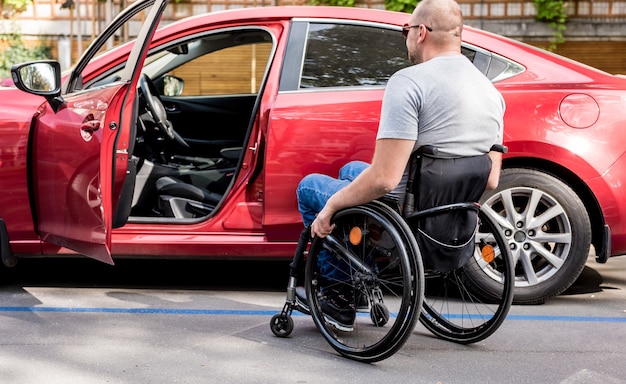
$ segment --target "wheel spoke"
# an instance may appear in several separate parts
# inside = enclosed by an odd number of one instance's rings
[[[525,215],[525,222],[528,223],[532,222],[534,216],[540,201],[543,193],[539,191],[531,189],[530,196],[528,202],[524,211]]]
[[[505,227],[514,228],[514,224],[521,216],[516,209],[513,200],[511,193],[511,190],[503,190],[500,194],[508,223]],[[498,220],[498,225],[501,222]]]
[[[516,265],[520,261],[521,255],[521,249],[519,248],[514,249],[516,250],[511,250],[511,254],[513,259],[513,264]]]
[[[524,271],[524,275],[529,285],[536,285],[539,281],[535,272],[534,268],[532,264],[531,257],[530,253],[524,250],[520,250],[518,253],[518,261],[521,261],[522,266]]]
[[[483,205],[481,209],[485,212],[488,217],[495,222],[504,229],[513,229],[513,224],[514,220],[509,219],[512,215],[512,213],[510,217],[507,211],[507,217],[502,216],[491,207],[487,205]]]
[[[563,266],[564,260],[560,258],[556,255],[547,250],[542,244],[536,243],[532,243],[534,250],[553,266],[558,269],[559,269]]]
[[[532,218],[528,218],[526,222],[527,228],[540,228],[551,220],[559,216],[565,216],[565,213],[562,207],[557,205],[551,207],[547,210],[538,216]]]
[[[532,239],[539,243],[545,243],[550,242],[560,244],[571,244],[572,238],[572,234],[568,232],[569,233],[554,233],[539,231]]]

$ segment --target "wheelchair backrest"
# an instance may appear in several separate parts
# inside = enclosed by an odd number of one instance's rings
[[[487,154],[479,156],[456,158],[441,158],[416,153],[412,158],[404,213],[405,218],[413,230],[419,245],[425,269],[447,272],[463,266],[472,255],[474,248],[474,237],[477,226],[477,203],[485,190],[491,167],[491,160]],[[465,205],[463,209],[450,209],[450,205],[459,203],[473,203]]]

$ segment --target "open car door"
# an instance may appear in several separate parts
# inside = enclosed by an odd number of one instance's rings
[[[131,158],[137,119],[137,85],[150,42],[168,0],[141,0],[122,11],[102,34],[89,47],[61,88],[60,66],[56,62],[48,61],[18,65],[11,70],[16,83],[21,90],[45,96],[48,102],[40,107],[33,119],[30,152],[30,178],[31,202],[36,229],[41,239],[108,263],[113,264],[110,249],[115,210],[124,211],[126,207],[119,207],[117,203],[133,199],[124,198],[123,193],[133,193],[135,165]],[[109,81],[89,84],[94,65],[89,65],[98,54],[111,47],[112,41],[119,43],[120,38],[134,28],[140,30],[120,76]],[[115,218],[120,226],[126,219]]]

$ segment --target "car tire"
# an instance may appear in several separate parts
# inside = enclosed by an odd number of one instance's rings
[[[548,299],[563,292],[573,284],[583,270],[589,254],[591,237],[591,228],[588,214],[582,202],[573,190],[560,180],[541,171],[519,168],[502,169],[499,185],[496,189],[485,193],[480,201],[484,209],[500,224],[507,239],[515,264],[515,273],[516,277],[514,303],[519,304],[542,304]],[[473,278],[497,277],[484,270],[482,276]]]

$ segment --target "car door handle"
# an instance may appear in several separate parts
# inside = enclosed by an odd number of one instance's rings
[[[164,107],[167,113],[175,113],[180,111],[180,109],[178,105],[174,103],[169,102],[164,102]]]
[[[100,121],[96,120],[87,120],[89,121],[84,121],[81,126],[81,130],[90,132],[91,133],[98,130],[100,127]]]

